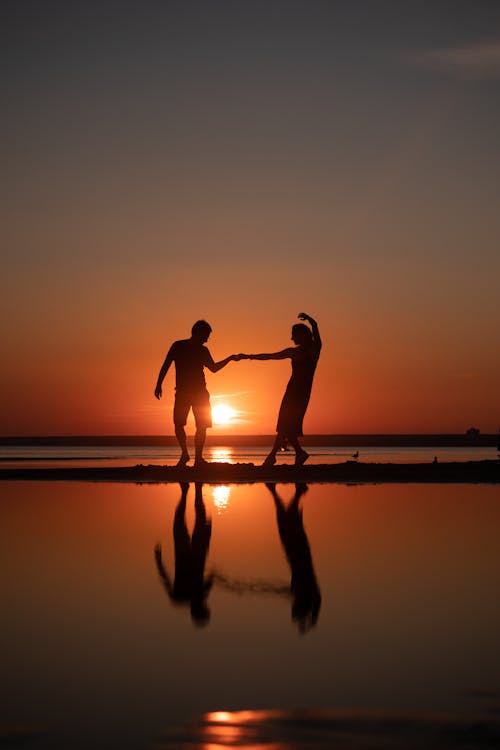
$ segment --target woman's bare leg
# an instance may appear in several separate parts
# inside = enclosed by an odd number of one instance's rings
[[[276,460],[276,455],[278,451],[279,451],[285,440],[285,436],[278,433],[275,440],[274,444],[270,452],[263,463],[264,466],[270,466],[275,464]]]
[[[309,457],[309,455],[301,446],[297,437],[289,438],[289,441],[295,451],[295,466],[302,466]]]

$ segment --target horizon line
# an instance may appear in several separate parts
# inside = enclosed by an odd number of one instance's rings
[[[435,445],[446,441],[452,445],[479,446],[498,445],[500,433],[476,433],[470,434],[466,432],[456,433],[445,432],[407,433],[314,433],[302,437],[301,441],[305,445],[388,445]],[[174,434],[128,434],[42,435],[38,435],[0,435],[0,445],[59,445],[64,444],[83,445],[87,444],[144,445],[178,445]],[[229,434],[207,435],[206,446],[212,446],[228,443],[233,445],[258,444],[268,444],[274,440],[275,434]],[[188,443],[194,442],[191,434],[188,438]]]

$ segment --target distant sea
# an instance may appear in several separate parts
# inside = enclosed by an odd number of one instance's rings
[[[0,438],[0,468],[39,466],[53,467],[64,466],[100,466],[171,465],[176,463],[180,451],[173,437],[149,436],[73,436],[69,437],[30,437]],[[461,461],[494,459],[498,457],[497,435],[479,435],[471,439],[463,435],[323,435],[304,438],[303,443],[310,455],[309,464],[338,463],[353,460],[364,462],[404,463],[431,462],[436,457],[438,461]],[[273,436],[218,436],[210,435],[205,450],[205,458],[212,462],[245,463],[261,464],[272,444]],[[293,449],[279,453],[278,463],[293,463],[294,457]]]

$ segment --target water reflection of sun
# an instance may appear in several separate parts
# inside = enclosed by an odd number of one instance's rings
[[[210,450],[210,460],[213,462],[218,462],[231,463],[232,455],[232,449],[229,447],[215,447]]]
[[[212,488],[212,493],[214,506],[216,507],[218,514],[220,514],[228,508],[231,489],[228,485],[219,485]]]

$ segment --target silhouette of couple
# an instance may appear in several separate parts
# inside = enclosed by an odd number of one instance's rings
[[[195,521],[193,531],[189,534],[186,519],[186,506],[189,483],[180,483],[181,496],[175,512],[173,525],[174,547],[174,577],[169,576],[163,556],[161,543],[155,546],[155,562],[160,579],[170,600],[174,605],[189,606],[193,625],[206,626],[210,619],[210,609],[207,602],[209,593],[216,579],[230,590],[235,588],[225,576],[204,573],[211,537],[212,525],[204,504],[202,483],[195,483]],[[300,500],[308,489],[306,484],[296,483],[294,496],[287,506],[273,483],[267,483],[266,487],[272,495],[275,506],[279,535],[291,572],[290,585],[286,593],[292,597],[292,619],[297,625],[300,633],[305,633],[316,624],[321,606],[321,595],[314,569],[309,542],[304,527]],[[239,593],[243,593],[243,589],[238,587]]]
[[[212,426],[210,399],[204,375],[204,367],[215,373],[232,361],[239,361],[243,359],[258,360],[272,360],[291,359],[292,373],[280,406],[276,430],[277,434],[273,447],[263,463],[267,466],[274,465],[278,451],[289,443],[295,449],[295,466],[302,466],[309,456],[301,446],[298,438],[303,435],[303,419],[309,402],[313,379],[322,344],[317,323],[313,318],[305,313],[299,313],[298,318],[310,324],[299,323],[292,326],[291,338],[295,345],[273,353],[249,354],[233,354],[215,363],[206,345],[212,331],[211,327],[205,320],[199,320],[193,325],[190,338],[176,341],[171,346],[160,369],[155,390],[156,399],[161,399],[163,381],[172,363],[175,363],[176,379],[175,400],[173,414],[175,434],[181,449],[181,454],[178,465],[186,465],[190,459],[187,447],[185,427],[190,409],[192,409],[196,425],[195,440],[195,469],[208,464],[202,457],[207,428]]]

